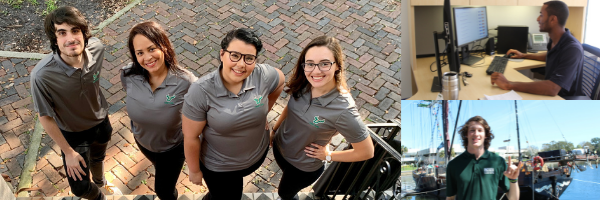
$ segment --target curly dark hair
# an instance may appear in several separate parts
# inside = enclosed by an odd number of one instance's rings
[[[483,127],[485,131],[484,148],[485,150],[489,150],[488,149],[491,144],[491,140],[494,139],[494,135],[491,131],[491,129],[489,125],[485,119],[480,116],[475,116],[471,118],[465,123],[465,124],[460,127],[459,132],[460,135],[462,140],[463,145],[466,151],[468,144],[468,135],[469,123],[471,122],[475,122],[480,123]]]
[[[242,41],[248,44],[253,45],[256,49],[256,56],[261,51],[263,46],[261,41],[255,32],[250,29],[244,28],[236,28],[236,29],[229,31],[221,42],[221,49],[226,50],[233,39],[237,39]]]
[[[45,17],[44,26],[44,30],[47,36],[50,41],[50,46],[53,52],[60,54],[60,50],[57,43],[56,29],[55,24],[59,25],[65,23],[76,27],[80,29],[83,35],[84,39],[84,47],[87,46],[88,40],[92,37],[87,20],[85,18],[79,10],[73,7],[69,6],[65,6],[56,9],[50,13]]]

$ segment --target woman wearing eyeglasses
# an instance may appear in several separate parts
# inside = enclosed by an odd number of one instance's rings
[[[192,183],[201,185],[203,177],[210,192],[203,199],[240,199],[243,191],[243,177],[250,174],[259,168],[265,159],[270,141],[270,133],[268,129],[266,117],[283,89],[284,75],[280,70],[265,64],[256,64],[256,57],[262,47],[262,43],[256,35],[248,29],[235,29],[227,33],[221,44],[220,57],[221,65],[219,69],[200,78],[197,82],[193,83],[185,97],[182,120],[186,161],[189,168],[189,178]]]
[[[366,160],[373,157],[374,147],[366,127],[360,117],[353,99],[347,87],[342,50],[338,40],[332,37],[322,36],[316,38],[307,45],[301,53],[290,81],[286,84],[290,88],[285,91],[292,96],[283,112],[274,127],[275,135],[273,143],[273,151],[276,161],[283,172],[278,191],[280,198],[284,200],[292,199],[302,189],[310,185],[320,177],[324,169],[324,161],[352,162]],[[338,132],[342,134],[348,142],[352,143],[353,149],[341,151],[330,151],[327,147],[331,140]]]

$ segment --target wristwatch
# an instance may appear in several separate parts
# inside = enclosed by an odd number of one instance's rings
[[[331,162],[332,160],[331,155],[331,151],[329,151],[327,157],[326,155],[326,160],[327,162]]]

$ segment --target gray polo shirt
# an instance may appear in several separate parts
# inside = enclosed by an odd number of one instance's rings
[[[188,118],[195,121],[208,121],[202,132],[201,161],[209,170],[219,172],[234,171],[248,168],[259,160],[269,145],[269,131],[265,130],[266,118],[268,111],[268,95],[277,88],[279,81],[279,75],[273,67],[265,64],[257,64],[250,76],[246,78],[239,93],[233,94],[225,88],[220,74],[221,68],[202,77],[197,81],[193,83],[186,95],[182,112]]]
[[[107,115],[107,109],[108,105],[105,98],[99,88],[99,80],[104,58],[104,48],[99,39],[92,37],[88,41],[83,53],[85,63],[81,69],[67,65],[61,58],[59,54],[55,53],[47,56],[40,61],[34,68],[31,73],[30,79],[31,89],[35,110],[42,116],[49,116],[54,118],[58,126],[62,130],[72,132],[78,132],[86,130],[93,127],[103,121]]]
[[[150,85],[142,75],[134,75],[124,76],[126,72],[132,68],[132,62],[121,69],[121,82],[127,94],[126,101],[127,112],[131,121],[132,131],[138,143],[147,149],[153,152],[164,152],[178,145],[183,141],[181,111],[183,105],[184,97],[190,86],[197,78],[190,72],[184,69],[184,72],[174,72],[170,70],[161,85],[156,88],[153,93]]]
[[[338,132],[342,134],[349,143],[357,143],[362,141],[368,137],[368,131],[365,125],[362,121],[353,99],[350,93],[341,94],[336,88],[326,94],[316,98],[311,98],[311,93],[306,90],[304,94],[298,98],[291,97],[287,105],[287,116],[276,132],[276,136],[274,140],[284,158],[291,164],[302,171],[311,172],[318,170],[323,164],[321,160],[314,158],[308,157],[304,151],[305,147],[311,146],[311,143],[322,145],[329,143]]]

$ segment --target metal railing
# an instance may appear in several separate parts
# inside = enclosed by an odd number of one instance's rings
[[[337,199],[343,195],[342,199],[377,199],[399,199],[400,189],[397,182],[400,177],[401,169],[401,156],[399,152],[400,148],[400,139],[395,139],[400,133],[400,122],[396,121],[392,121],[389,123],[368,124],[369,132],[374,144],[374,157],[368,160],[359,162],[334,162],[323,174],[313,187],[316,199]],[[385,195],[384,192],[391,188],[392,190],[391,195]]]

